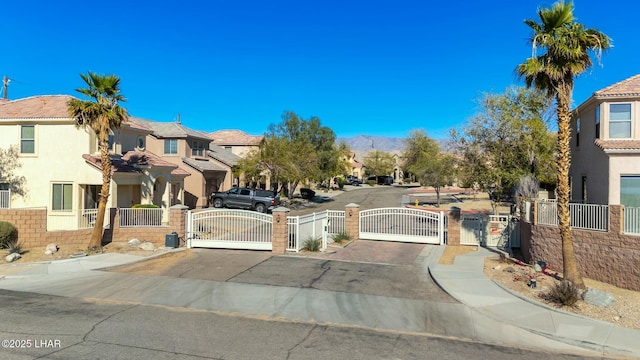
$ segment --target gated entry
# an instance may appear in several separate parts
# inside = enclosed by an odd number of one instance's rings
[[[443,244],[444,240],[444,212],[434,212],[416,209],[404,208],[382,208],[360,211],[359,228],[360,239],[422,243],[437,244]]]
[[[272,250],[272,234],[273,222],[272,215],[243,210],[214,209],[197,212],[188,211],[187,216],[187,236],[188,246],[193,247],[224,248],[235,249]]]

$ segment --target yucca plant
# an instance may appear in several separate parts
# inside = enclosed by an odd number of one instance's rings
[[[304,249],[312,252],[316,252],[320,250],[321,243],[321,239],[318,238],[318,239],[310,237],[304,242]]]
[[[13,240],[6,242],[3,246],[10,254],[14,253],[21,254],[24,252],[23,249],[23,244],[19,242],[16,240]]]
[[[345,232],[347,231],[342,231],[332,236],[334,242],[338,244],[341,244],[342,242],[351,240],[350,236]]]

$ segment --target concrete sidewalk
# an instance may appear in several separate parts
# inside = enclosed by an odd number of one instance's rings
[[[490,254],[482,251],[462,258],[455,265],[443,266],[436,264],[444,248],[439,246],[426,246],[415,262],[427,274],[428,268],[441,286],[463,303],[430,301],[300,287],[279,286],[178,278],[166,276],[145,276],[103,271],[98,269],[149,259],[141,257],[119,254],[105,254],[33,265],[0,280],[0,289],[28,292],[91,300],[99,299],[220,312],[226,314],[247,316],[269,320],[280,320],[348,326],[440,336],[516,347],[593,356],[605,354],[610,355],[640,356],[637,345],[632,343],[640,338],[639,332],[618,328],[610,324],[598,322],[535,306],[517,298],[498,287],[482,275],[482,258]]]
[[[541,335],[557,341],[587,349],[592,349],[604,355],[618,355],[640,358],[640,331],[621,327],[614,324],[588,318],[549,307],[522,297],[497,285],[483,273],[484,258],[496,254],[480,246],[479,251],[463,255],[457,256],[453,265],[441,265],[434,261],[430,262],[429,267],[430,274],[440,287],[471,310],[502,323],[511,325],[537,335]]]

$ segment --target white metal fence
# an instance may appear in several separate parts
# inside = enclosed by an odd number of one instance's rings
[[[461,245],[477,245],[504,248],[511,247],[520,248],[520,237],[519,222],[511,215],[464,214],[461,216],[461,232],[460,241]]]
[[[11,195],[10,190],[0,190],[0,209],[9,209],[10,207],[10,201]]]
[[[158,227],[162,226],[163,213],[163,209],[159,208],[119,208],[120,222],[120,227]]]
[[[328,212],[326,211],[299,216],[288,216],[287,221],[289,237],[287,247],[287,251],[293,251],[298,252],[305,247],[305,241],[317,240],[321,240],[321,251],[326,250],[327,240],[327,231],[325,231],[329,218]]]
[[[623,231],[627,234],[640,235],[640,208],[636,207],[624,207],[624,227]]]
[[[572,228],[599,231],[608,231],[609,215],[608,205],[587,204],[569,203],[570,215],[570,223]],[[558,225],[558,217],[557,202],[546,201],[538,203],[538,215],[537,220],[538,224],[556,226]]]
[[[346,233],[346,223],[345,218],[346,214],[344,210],[327,210],[328,221],[327,228],[328,235],[332,236],[337,234]]]

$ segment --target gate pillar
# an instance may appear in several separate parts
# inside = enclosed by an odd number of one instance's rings
[[[461,212],[460,208],[455,207],[451,207],[451,208],[448,214],[447,225],[447,245],[460,245],[460,241],[461,233],[460,235],[461,227]]]
[[[272,253],[279,254],[285,254],[287,248],[288,242],[288,230],[287,217],[290,211],[290,209],[283,207],[279,207],[272,210],[273,219],[272,234]]]
[[[359,204],[351,203],[345,206],[345,228],[348,235],[354,240],[359,239]]]

